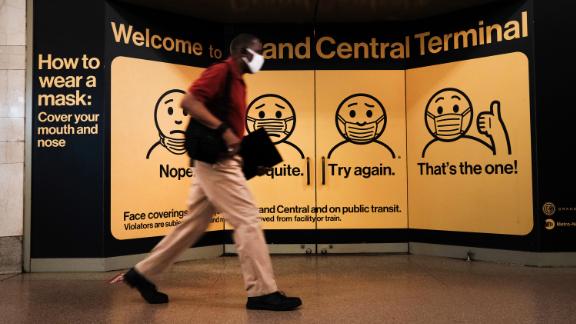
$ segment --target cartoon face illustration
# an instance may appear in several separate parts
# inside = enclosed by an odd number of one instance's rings
[[[428,102],[425,111],[425,120],[426,126],[430,133],[436,138],[442,141],[452,141],[456,140],[462,136],[467,132],[471,125],[473,117],[473,110],[471,101],[464,92],[454,88],[445,88],[434,94]]]
[[[180,103],[185,95],[184,91],[177,89],[166,91],[158,100],[155,107],[155,120],[156,126],[161,135],[168,138],[179,139],[183,139],[185,136],[185,132],[187,125],[188,114],[180,107]]]
[[[273,143],[279,143],[285,141],[293,131],[295,126],[295,112],[289,101],[279,95],[273,94],[266,94],[258,97],[250,103],[247,110],[246,125],[248,132],[252,132],[260,128],[265,128]]]
[[[155,110],[155,122],[157,130],[158,130],[160,139],[158,143],[174,154],[180,155],[186,153],[185,142],[185,131],[188,125],[188,114],[180,107],[180,103],[185,94],[184,91],[177,89],[173,89],[162,94],[156,103]],[[149,157],[151,152],[155,146],[153,146],[148,153],[147,158]]]
[[[383,132],[386,126],[387,119],[384,107],[375,97],[367,94],[354,94],[344,99],[339,106],[336,113],[336,122],[338,130],[343,137],[353,143],[358,144],[367,144],[376,140]]]

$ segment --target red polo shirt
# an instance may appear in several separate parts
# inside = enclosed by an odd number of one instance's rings
[[[230,57],[223,62],[214,64],[203,71],[201,75],[190,87],[188,91],[194,95],[196,99],[204,103],[208,102],[220,95],[225,89],[226,77],[229,70],[231,74],[230,79],[230,104],[228,118],[226,121],[231,127],[236,135],[241,138],[244,134],[246,107],[246,86],[238,68],[234,61]]]

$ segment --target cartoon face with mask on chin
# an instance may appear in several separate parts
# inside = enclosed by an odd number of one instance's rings
[[[160,145],[167,149],[171,154],[180,155],[186,153],[185,142],[185,132],[188,122],[188,113],[179,107],[180,103],[185,95],[184,91],[177,89],[172,89],[161,95],[156,104],[155,109],[155,122],[159,137],[159,141],[152,145],[147,154],[146,158],[148,159],[155,148]]]

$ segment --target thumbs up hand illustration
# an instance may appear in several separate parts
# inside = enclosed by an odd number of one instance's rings
[[[490,110],[491,111],[479,113],[477,121],[477,125],[479,132],[490,137],[492,144],[492,149],[495,156],[497,152],[501,152],[503,149],[507,149],[509,155],[511,152],[511,146],[507,130],[501,114],[501,105],[499,101],[496,100],[491,103]]]
[[[494,101],[491,103],[490,112],[483,112],[478,115],[477,126],[480,133],[487,135],[491,137],[497,132],[501,130],[504,124],[501,115],[500,101]]]

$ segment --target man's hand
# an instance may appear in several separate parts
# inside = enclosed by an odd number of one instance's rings
[[[228,149],[227,154],[228,156],[232,156],[238,153],[238,152],[240,148],[241,141],[234,133],[229,127],[223,134],[222,136]]]

